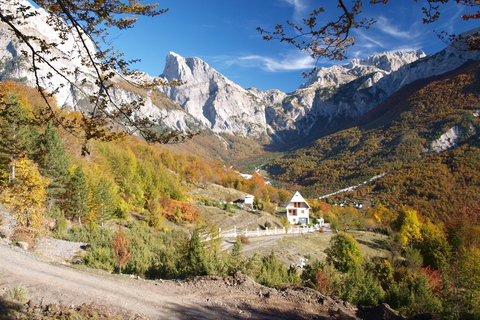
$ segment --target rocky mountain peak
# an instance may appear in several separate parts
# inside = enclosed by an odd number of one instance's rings
[[[380,72],[383,74],[388,74],[399,69],[403,66],[426,56],[423,51],[419,51],[405,52],[399,51],[394,53],[388,52],[370,56],[365,59],[352,59],[347,65],[341,66],[333,66],[329,68],[320,68],[310,77],[306,83],[302,84],[299,88],[302,89],[311,86],[319,87],[338,86],[349,82],[359,77],[361,77],[374,72]]]

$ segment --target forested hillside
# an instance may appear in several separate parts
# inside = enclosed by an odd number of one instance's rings
[[[8,80],[0,85],[1,108],[0,119],[0,165],[1,201],[11,209],[18,224],[12,237],[12,243],[34,242],[45,234],[64,240],[89,243],[80,260],[88,267],[134,274],[151,279],[173,279],[204,275],[235,275],[239,270],[263,285],[280,287],[285,283],[299,284],[362,305],[389,304],[404,315],[432,312],[450,319],[473,319],[478,316],[478,282],[470,280],[478,274],[479,258],[478,227],[471,222],[478,217],[478,140],[476,131],[466,132],[458,148],[440,155],[423,153],[425,142],[435,126],[477,126],[478,118],[467,116],[476,109],[478,65],[471,65],[451,78],[433,80],[410,99],[391,106],[398,116],[377,116],[384,126],[357,125],[318,141],[315,148],[296,151],[300,165],[288,171],[293,176],[295,168],[307,168],[304,157],[308,153],[312,173],[321,172],[323,176],[303,176],[298,182],[310,181],[312,189],[317,188],[321,178],[329,179],[325,189],[334,188],[343,179],[348,183],[385,170],[396,170],[375,185],[373,191],[378,193],[375,206],[362,209],[329,205],[319,201],[310,201],[312,217],[324,217],[333,229],[346,230],[337,234],[317,233],[317,239],[331,238],[330,247],[325,250],[326,259],[314,259],[303,270],[286,266],[273,250],[263,257],[257,250],[253,255],[243,255],[242,246],[250,244],[248,237],[238,237],[230,250],[223,250],[217,226],[200,215],[199,206],[211,207],[209,199],[194,196],[190,191],[214,183],[256,195],[256,206],[274,214],[278,205],[286,202],[291,194],[267,185],[260,175],[254,174],[252,179],[246,181],[228,165],[182,152],[178,153],[163,146],[149,145],[136,138],[106,130],[88,145],[88,154],[82,155],[83,142],[77,112],[64,113],[56,109],[54,114],[67,120],[76,136],[54,125],[36,90]],[[369,232],[375,247],[390,251],[390,257],[367,257],[357,243],[368,243],[364,237]],[[441,90],[435,105],[429,105],[426,90]],[[411,112],[424,109],[426,128]],[[233,214],[231,204],[225,203],[220,214]],[[455,96],[460,96],[469,103],[465,108],[456,101]],[[449,85],[460,90],[458,94],[447,94]],[[357,194],[371,193],[372,186],[367,186]],[[460,219],[450,220],[452,210],[456,210]],[[360,229],[362,233],[346,232],[351,228]],[[439,112],[443,112],[440,124],[436,120]],[[383,233],[382,239],[369,230]],[[210,237],[202,242],[201,233]],[[447,222],[441,225],[436,216]],[[249,213],[254,221],[256,213]]]
[[[418,81],[403,88],[377,107],[344,129],[318,140],[309,147],[296,150],[268,164],[267,169],[273,177],[282,181],[299,184],[313,197],[335,191],[367,180],[379,174],[396,171],[377,183],[375,190],[381,193],[380,198],[392,204],[410,204],[427,216],[444,220],[450,215],[458,212],[460,207],[475,207],[475,193],[478,193],[478,177],[480,173],[478,142],[480,86],[480,64],[476,62],[441,76]],[[432,143],[453,127],[457,127],[462,134],[457,142],[462,147],[439,155],[431,148]],[[478,207],[473,215],[478,216]]]
[[[40,99],[36,91],[18,83],[8,81],[1,84],[0,91],[3,103],[0,116],[0,132],[2,136],[0,149],[2,186],[5,190],[4,201],[22,206],[27,226],[30,222],[27,211],[36,205],[41,210],[42,202],[47,200],[49,211],[56,210],[65,211],[68,217],[77,219],[80,224],[100,225],[110,219],[127,218],[131,212],[142,213],[153,223],[161,217],[174,221],[182,220],[192,222],[200,220],[198,213],[190,203],[186,193],[189,188],[210,183],[216,183],[254,194],[261,199],[268,197],[268,201],[278,202],[278,191],[258,179],[246,180],[222,163],[211,160],[203,160],[187,153],[177,153],[165,147],[149,145],[137,138],[103,131],[103,137],[90,142],[88,155],[82,157],[81,128],[77,127],[79,135],[75,136],[60,127],[56,128],[46,114],[44,102]],[[28,203],[18,195],[18,187],[37,192],[36,199],[30,199]],[[66,114],[56,109],[57,116],[67,118],[74,130],[78,123],[74,120],[81,115],[76,112]]]

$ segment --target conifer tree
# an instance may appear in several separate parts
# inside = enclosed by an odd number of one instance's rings
[[[31,133],[37,129],[33,126],[29,126],[29,121],[26,110],[21,106],[19,100],[15,94],[0,96],[0,156],[3,164],[10,164],[9,173],[9,180],[12,181],[15,179],[15,166],[16,160],[25,156],[32,158],[34,151],[33,147],[36,143],[34,138],[35,134]]]
[[[87,186],[87,182],[82,168],[79,165],[75,170],[70,180],[68,187],[69,200],[69,204],[67,210],[68,213],[78,218],[79,225],[82,226],[82,218],[88,214],[88,199],[89,191]]]
[[[204,248],[200,240],[200,236],[197,229],[195,229],[190,240],[187,250],[186,259],[186,276],[195,276],[206,275],[207,268],[205,262],[206,258]]]
[[[47,188],[49,199],[51,202],[61,200],[64,196],[69,178],[69,171],[68,173],[69,161],[65,149],[65,147],[55,127],[52,122],[49,122],[46,127],[42,142],[42,147],[44,154],[41,164],[41,173],[52,181]]]
[[[95,189],[94,208],[95,212],[100,218],[102,229],[104,226],[104,222],[109,221],[113,215],[116,209],[114,200],[113,195],[107,182],[105,179],[101,178],[98,184]]]

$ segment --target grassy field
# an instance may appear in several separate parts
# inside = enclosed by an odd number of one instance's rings
[[[258,228],[263,229],[267,223],[271,228],[275,227],[282,228],[281,219],[271,214],[264,212],[258,212],[254,213],[243,210],[235,206],[230,210],[224,210],[218,202],[230,198],[234,200],[243,198],[245,193],[216,185],[210,185],[204,189],[196,189],[192,193],[196,199],[197,206],[200,211],[205,222],[214,224],[224,230],[236,227],[240,232],[247,228],[250,232]],[[324,260],[326,256],[325,249],[330,247],[330,241],[334,233],[326,233],[315,232],[302,235],[280,235],[249,238],[250,243],[244,245],[242,251],[245,256],[251,256],[257,252],[267,256],[273,250],[286,265],[299,263],[301,258],[307,258],[310,262],[316,259]],[[349,233],[353,235],[358,242],[365,257],[388,257],[389,253],[386,247],[388,237],[382,234],[378,234],[361,230],[350,230]],[[228,251],[237,239],[230,238],[224,238],[221,246]],[[202,204],[202,199],[209,199],[209,205]]]
[[[259,251],[263,256],[269,254],[273,249],[278,257],[288,265],[292,264],[299,263],[301,258],[307,258],[310,262],[317,259],[322,260],[326,259],[325,249],[330,247],[330,241],[334,233],[326,233],[315,232],[307,234],[301,235],[296,235],[257,237],[249,237],[250,243],[244,245],[243,252],[245,256],[250,256]],[[388,257],[389,253],[386,248],[386,244],[388,237],[382,234],[377,234],[360,230],[349,231],[357,240],[365,257]],[[228,248],[234,243],[234,239],[224,239],[224,248]]]

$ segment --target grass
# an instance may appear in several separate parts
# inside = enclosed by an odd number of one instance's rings
[[[28,293],[28,288],[22,285],[18,285],[12,288],[11,288],[4,294],[4,298],[13,301],[17,301],[23,303],[27,302],[29,300]]]
[[[243,254],[247,257],[259,252],[263,255],[268,255],[273,249],[278,257],[288,266],[293,263],[298,263],[301,258],[307,258],[311,261],[318,259],[323,260],[326,258],[325,249],[330,247],[330,240],[336,234],[332,233],[326,233],[314,232],[308,234],[291,236],[261,237],[249,237],[250,244],[243,246]],[[361,230],[354,230],[350,232],[357,240],[362,251],[365,257],[389,257],[389,252],[386,248],[386,242],[388,238],[386,235],[378,234]]]

